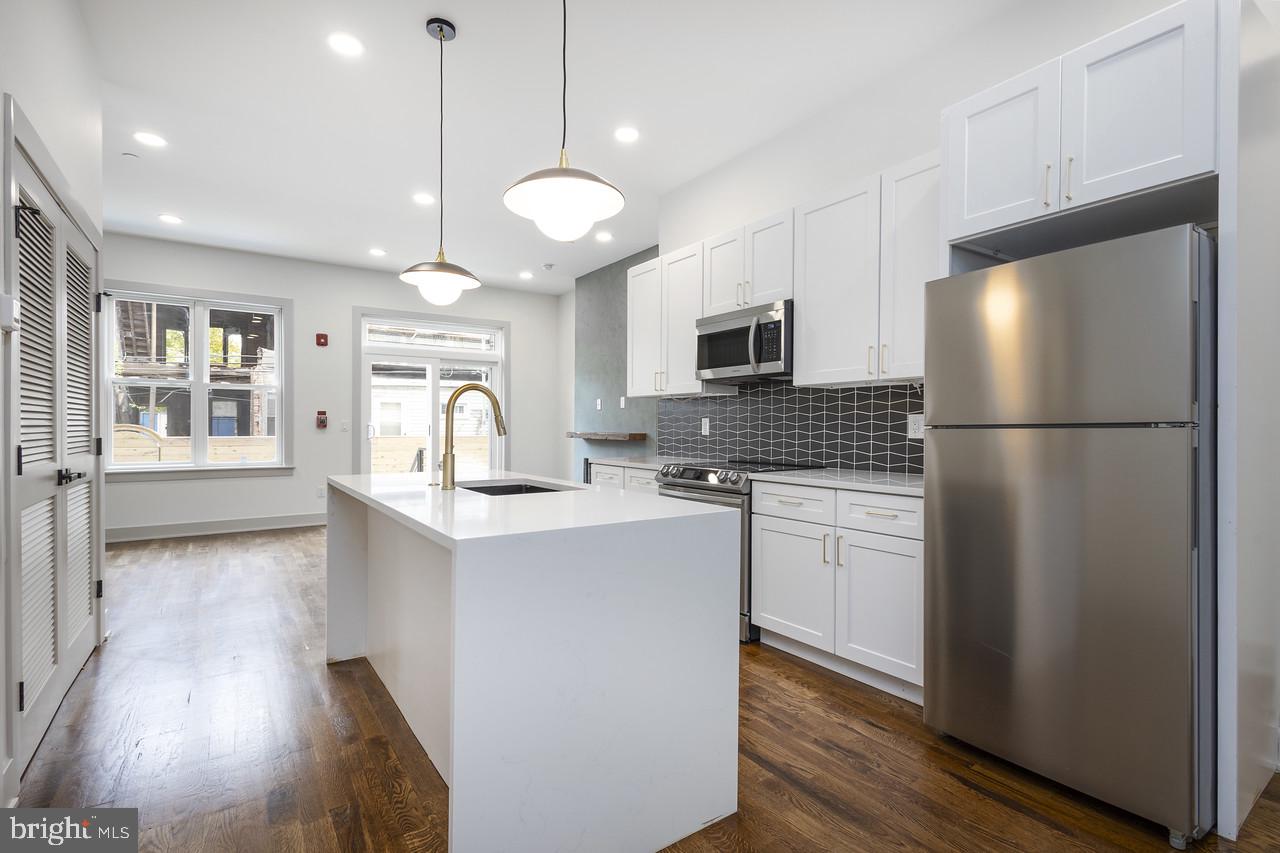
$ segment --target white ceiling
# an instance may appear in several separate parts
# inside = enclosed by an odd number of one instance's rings
[[[104,76],[105,222],[112,230],[385,270],[390,274],[434,255],[439,206],[419,207],[409,197],[418,190],[437,194],[437,47],[424,33],[425,18],[438,14],[455,21],[460,37],[445,46],[447,254],[490,284],[556,293],[571,289],[573,278],[656,243],[659,195],[751,147],[842,96],[910,62],[926,60],[931,48],[1015,0],[682,0],[575,0],[569,4],[569,141],[571,164],[595,171],[619,186],[628,197],[625,211],[601,226],[615,234],[613,243],[557,244],[505,209],[500,198],[507,185],[529,171],[555,164],[559,140],[559,4],[551,0],[368,0],[81,0]],[[329,50],[325,37],[338,29],[358,36],[367,50],[360,59],[343,59]],[[167,138],[167,149],[145,149],[130,138],[144,128]],[[640,129],[640,141],[627,147],[614,141],[613,129],[624,122]],[[155,218],[163,211],[183,216],[182,226],[166,226]],[[385,247],[386,258],[369,257],[370,246]],[[519,270],[534,271],[534,281],[518,281]]]

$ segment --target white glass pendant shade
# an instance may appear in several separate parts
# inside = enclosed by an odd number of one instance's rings
[[[543,234],[558,241],[567,242],[579,239],[589,231],[595,223],[614,216],[624,208],[625,198],[615,186],[590,172],[569,167],[562,151],[561,165],[529,174],[508,188],[504,195],[504,202],[508,209],[520,216],[533,220]]]
[[[427,301],[437,305],[447,305],[457,301],[463,291],[479,288],[481,284],[475,276],[464,268],[447,261],[441,249],[434,261],[418,263],[404,270],[400,275],[401,281],[418,287],[420,293]]]

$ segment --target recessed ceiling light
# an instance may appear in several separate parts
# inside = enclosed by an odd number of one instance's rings
[[[167,140],[157,134],[146,131],[138,131],[133,134],[133,138],[138,142],[144,145],[158,148],[167,146]]]
[[[333,51],[345,57],[353,58],[361,56],[364,52],[364,46],[356,37],[344,32],[334,32],[328,36],[327,43]]]
[[[184,220],[180,217],[170,213],[162,213],[158,215],[158,219],[166,224],[175,225],[182,224]]]
[[[633,143],[637,141],[639,137],[639,133],[636,128],[628,126],[621,126],[615,130],[614,135],[616,140],[623,143]]]
[[[519,273],[519,278],[523,280],[530,280],[534,277],[532,272],[526,270]]]
[[[613,240],[613,236],[610,232],[601,230],[595,233],[595,239],[599,242],[605,243]]]
[[[387,253],[385,249],[377,247],[371,247],[368,251],[371,256],[378,257],[384,257]]]
[[[418,192],[413,194],[412,198],[415,203],[425,206],[434,204],[435,198],[430,193],[424,192]]]

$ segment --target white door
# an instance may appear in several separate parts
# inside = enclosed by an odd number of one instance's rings
[[[883,379],[908,379],[924,377],[924,282],[944,276],[940,264],[942,238],[940,224],[940,168],[936,151],[884,171],[881,184],[879,322],[878,378]]]
[[[98,628],[95,582],[99,575],[102,551],[99,515],[100,475],[94,430],[95,343],[95,296],[97,292],[97,250],[68,219],[25,159],[19,156],[14,168],[18,197],[15,295],[21,299],[21,324],[9,347],[17,394],[9,399],[10,421],[16,440],[10,528],[16,534],[10,550],[10,620],[15,640],[18,683],[15,759],[25,769],[66,693],[97,642]]]
[[[362,422],[365,433],[360,470],[365,473],[404,473],[416,470],[433,471],[440,454],[436,427],[439,392],[439,367],[435,360],[405,355],[393,356],[365,354],[363,367]]]
[[[845,658],[918,685],[923,684],[923,542],[916,540],[837,528],[837,565],[835,569],[835,653]]]
[[[829,526],[753,514],[751,545],[752,573],[752,622],[760,627],[829,652],[834,651],[834,532]]]
[[[950,107],[943,112],[945,220],[948,241],[1030,219],[1059,209],[1060,78],[1061,59],[1053,60]]]
[[[1215,3],[1211,0],[1185,0],[1065,55],[1062,60],[1062,205],[1063,209],[1212,171],[1215,167],[1216,101]]]
[[[663,363],[659,378],[659,389],[664,394],[678,395],[697,394],[703,389],[696,375],[697,347],[696,322],[701,315],[703,303],[703,245],[699,243],[662,256],[661,267],[664,313],[663,329],[665,342]]]
[[[880,179],[878,175],[854,183],[836,192],[795,209],[795,300],[793,373],[795,385],[830,385],[872,380],[877,377],[879,260]]]
[[[659,396],[659,375],[662,368],[663,346],[662,328],[663,324],[662,286],[660,260],[655,259],[628,269],[627,309],[627,395],[633,397]]]
[[[793,211],[788,209],[747,225],[744,230],[745,251],[744,258],[745,268],[743,306],[755,306],[793,298]]]
[[[744,229],[738,228],[703,242],[704,265],[702,317],[732,311],[744,305],[743,290],[745,257],[744,252]]]

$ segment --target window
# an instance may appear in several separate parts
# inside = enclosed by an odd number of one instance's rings
[[[107,300],[111,327],[111,397],[113,401],[108,463],[112,469],[252,467],[283,464],[280,354],[282,307],[239,304],[210,299],[187,299],[171,295],[114,292]]]

